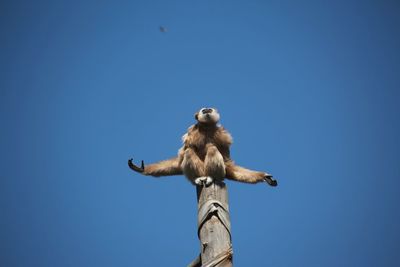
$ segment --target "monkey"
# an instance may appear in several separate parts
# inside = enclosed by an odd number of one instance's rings
[[[230,134],[224,127],[219,124],[220,116],[216,108],[201,108],[195,115],[196,124],[189,127],[186,133],[182,136],[183,146],[179,149],[177,157],[144,166],[143,159],[140,167],[134,164],[132,159],[128,159],[128,166],[133,170],[141,174],[155,177],[177,175],[185,175],[190,182],[195,185],[209,185],[214,181],[218,182],[226,178],[235,181],[254,184],[261,182],[265,182],[272,186],[277,186],[277,180],[269,173],[259,171],[255,171],[236,165],[230,156],[230,147],[233,142]]]

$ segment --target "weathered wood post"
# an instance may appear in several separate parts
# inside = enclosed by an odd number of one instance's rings
[[[224,182],[217,182],[207,186],[197,186],[198,212],[198,234],[200,242],[200,257],[191,263],[189,266],[216,267],[232,267],[232,249],[229,212],[227,187]]]

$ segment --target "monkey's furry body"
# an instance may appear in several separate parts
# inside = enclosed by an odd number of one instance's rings
[[[220,117],[216,109],[210,108],[204,108],[195,114],[196,124],[189,127],[187,133],[182,137],[183,145],[179,150],[177,156],[171,159],[151,164],[144,166],[142,161],[142,167],[137,166],[132,163],[132,159],[128,161],[129,166],[134,170],[143,174],[157,177],[161,176],[176,175],[184,174],[193,184],[198,184],[206,181],[203,177],[208,179],[206,183],[210,183],[213,179],[218,181],[225,178],[241,182],[250,183],[266,182],[273,187],[277,185],[276,180],[268,173],[250,170],[237,165],[230,159],[230,146],[232,143],[232,137],[223,127],[217,124]]]

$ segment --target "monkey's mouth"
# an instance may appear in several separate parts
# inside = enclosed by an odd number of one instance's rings
[[[214,121],[214,116],[213,116],[210,114],[206,114],[205,117],[206,122],[209,123],[213,123]]]
[[[206,124],[214,124],[216,123],[215,118],[213,115],[209,114],[205,114],[203,118],[204,118],[203,123]]]

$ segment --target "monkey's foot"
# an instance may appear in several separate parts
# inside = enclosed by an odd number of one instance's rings
[[[274,179],[272,175],[268,174],[267,173],[265,177],[264,178],[264,179],[269,185],[274,187],[277,186],[278,182],[277,184],[277,180]]]
[[[203,186],[203,185],[208,186],[213,182],[213,179],[212,178],[207,176],[208,177],[204,176],[206,177],[200,177],[196,178],[194,182],[195,182],[195,184]]]

